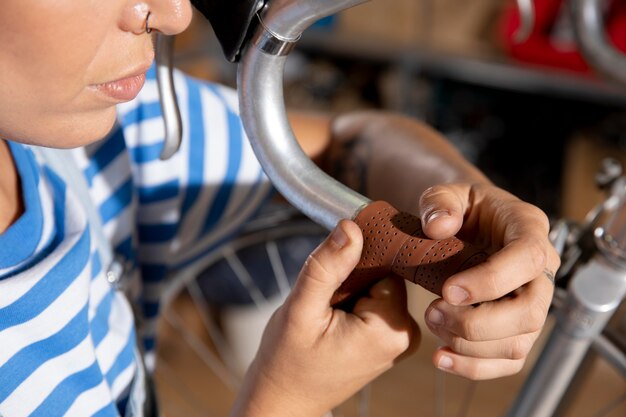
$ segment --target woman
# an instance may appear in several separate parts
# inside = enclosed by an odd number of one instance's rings
[[[186,28],[192,15],[188,0],[4,0],[0,19],[0,259],[0,416],[40,415],[141,415],[141,368],[136,341],[135,322],[128,299],[109,282],[85,208],[70,185],[36,153],[38,147],[66,148],[85,179],[105,234],[133,278],[129,297],[141,303],[142,338],[149,370],[162,278],[187,266],[234,233],[271,191],[242,134],[233,91],[176,74],[186,134],[181,150],[167,162],[158,160],[163,134],[152,65],[154,54],[151,33],[177,34]],[[545,276],[553,274],[560,263],[547,238],[548,223],[543,212],[494,186],[435,133],[414,121],[390,114],[343,117],[335,122],[336,160],[366,166],[362,182],[368,195],[387,199],[402,209],[415,209],[425,221],[424,231],[435,239],[450,236],[461,230],[465,235],[487,237],[502,249],[482,265],[453,276],[446,282],[443,298],[434,302],[426,312],[429,328],[448,345],[434,353],[433,361],[440,369],[474,379],[494,378],[519,372],[544,323],[553,289]],[[330,297],[359,260],[363,239],[356,224],[345,219],[308,259],[290,296],[271,320],[232,412],[232,416],[321,416],[417,347],[420,332],[407,310],[404,283],[394,276],[380,282],[348,312],[331,309]],[[387,172],[385,159],[400,151],[400,172]],[[384,132],[385,144],[375,140]],[[372,152],[360,153],[360,144]],[[516,297],[501,297],[515,291]]]

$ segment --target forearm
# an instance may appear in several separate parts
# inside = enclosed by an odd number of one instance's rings
[[[339,117],[332,122],[332,141],[327,168],[336,178],[374,200],[384,200],[394,204],[399,210],[410,211],[416,209],[420,195],[429,187],[438,184],[457,182],[486,183],[490,182],[477,168],[464,158],[460,152],[442,135],[423,123],[401,115],[377,111],[366,111]]]

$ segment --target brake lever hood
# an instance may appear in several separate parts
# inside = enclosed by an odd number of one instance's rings
[[[264,0],[191,0],[192,4],[208,19],[221,46],[226,59],[231,62],[238,62],[243,48],[247,41],[248,37],[256,23],[254,16],[264,5]]]

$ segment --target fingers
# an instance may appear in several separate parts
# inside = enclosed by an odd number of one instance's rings
[[[368,295],[360,298],[353,308],[352,313],[366,322],[376,320],[383,320],[392,326],[396,323],[404,323],[410,315],[407,306],[407,297],[406,284],[405,280],[397,276],[393,275],[379,281],[370,288]]]
[[[422,221],[422,226],[426,235],[433,239],[443,239],[456,234],[461,228],[463,221],[463,217],[467,207],[467,197],[469,185],[448,185],[446,186],[437,186],[429,188],[421,195],[419,205],[419,216]]]
[[[421,331],[417,322],[409,315],[411,329],[409,342],[409,346],[405,349],[403,353],[401,354],[395,359],[394,363],[401,361],[416,352],[421,342]]]
[[[481,341],[475,342],[469,341],[450,333],[445,330],[440,330],[437,335],[451,351],[461,356],[471,359],[496,359],[519,360],[527,358],[534,344],[539,336],[540,332],[530,333],[511,337],[495,341]]]
[[[397,308],[400,306],[405,306],[407,302],[406,286],[403,279],[395,276],[388,277],[376,283],[369,291],[369,296],[360,298],[351,312],[365,320],[380,317],[381,312],[385,318],[403,318],[408,313],[406,309]],[[392,315],[397,317],[386,317]]]
[[[549,223],[546,215],[539,208],[524,202],[507,192],[490,185],[451,184],[432,188],[423,194],[419,205],[425,233],[432,238],[441,239],[456,235],[473,243],[484,243],[497,250],[482,263],[453,275],[446,280],[442,290],[443,298],[432,303],[425,313],[427,326],[448,346],[437,351],[433,357],[434,364],[443,370],[473,379],[489,379],[517,373],[521,369],[545,322],[554,290],[553,283],[547,276],[554,276],[560,264],[560,258],[549,240]]]
[[[495,301],[483,303],[477,306],[453,306],[440,299],[434,301],[425,312],[426,323],[431,331],[445,343],[446,347],[436,352],[433,357],[433,363],[442,370],[476,380],[497,378],[517,373],[522,368],[544,325],[549,309],[554,288],[551,281],[544,276],[540,275],[511,295]]]
[[[509,207],[498,214],[495,227],[501,229],[501,241],[502,249],[490,256],[486,262],[456,275],[447,283],[448,289],[452,287],[459,287],[467,290],[468,298],[462,304],[470,304],[499,298],[520,287],[540,275],[545,268],[555,271],[560,263],[559,258],[548,238],[549,224],[546,215],[535,207],[520,201],[509,203]],[[458,298],[450,301],[459,303]],[[443,295],[446,297],[446,288]],[[508,216],[508,221],[503,219]]]
[[[326,317],[330,310],[330,299],[335,291],[355,267],[360,257],[363,243],[361,231],[355,223],[347,220],[342,220],[325,241],[309,255],[287,300],[290,305],[297,306],[294,310],[295,315],[306,319]]]
[[[525,363],[525,359],[512,360],[506,359],[491,359],[473,358],[457,354],[448,348],[444,347],[434,352],[432,360],[434,364],[443,371],[465,377],[474,380],[481,380],[492,379],[516,374],[521,371]]]
[[[376,329],[386,328],[386,342],[391,346],[399,346],[402,353],[396,360],[401,360],[416,351],[421,340],[421,333],[417,323],[410,314],[407,307],[407,301],[406,284],[402,278],[395,276],[391,276],[380,281],[370,288],[369,295],[359,299],[351,312],[371,328]]]
[[[553,287],[550,281],[545,278],[539,278],[532,281],[513,295],[499,300],[483,303],[475,307],[471,306],[453,306],[440,299],[433,302],[425,312],[426,322],[431,330],[449,344],[456,345],[456,338],[471,341],[488,341],[508,338],[513,336],[537,332],[543,327],[550,307]],[[467,354],[476,355],[472,351]]]
[[[554,249],[548,240],[547,231],[544,238],[530,237],[520,238],[510,243],[497,252],[493,254],[483,263],[454,275],[445,282],[442,290],[444,299],[454,305],[470,305],[500,298],[525,285],[532,280],[541,277],[547,282],[542,283],[543,293],[552,296],[552,285],[546,285],[551,282],[545,278],[544,269],[554,275],[560,264],[560,260]]]
[[[424,193],[420,202],[426,233],[437,238],[448,237],[447,233],[456,229],[458,222],[464,222],[462,235],[477,236],[489,239],[487,243],[499,250],[493,254],[483,263],[454,275],[445,282],[442,290],[444,299],[454,305],[469,305],[499,298],[524,285],[542,273],[545,268],[554,273],[560,264],[560,260],[548,237],[549,223],[546,215],[538,208],[522,201],[510,194],[495,187],[487,186],[453,184],[435,187]]]

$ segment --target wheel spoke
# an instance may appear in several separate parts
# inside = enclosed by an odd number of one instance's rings
[[[286,273],[284,267],[278,248],[274,240],[269,240],[265,245],[266,251],[270,260],[271,265],[274,276],[280,291],[281,297],[286,298],[290,291],[290,286],[288,278]]]
[[[165,320],[180,334],[185,342],[198,356],[205,364],[210,369],[221,379],[224,384],[234,391],[238,390],[240,383],[239,379],[235,374],[225,367],[217,356],[207,348],[205,344],[183,324],[183,321],[178,314],[169,309],[164,315]]]
[[[256,286],[252,277],[243,264],[240,259],[234,251],[230,250],[225,251],[224,257],[234,272],[241,284],[245,287],[256,306],[261,307],[267,304],[267,300],[258,287]]]
[[[193,280],[187,283],[187,289],[198,313],[205,329],[206,330],[223,362],[230,368],[232,372],[236,372],[236,361],[232,353],[232,348],[230,347],[223,334],[218,328],[211,316],[209,305],[208,305],[196,280]]]

